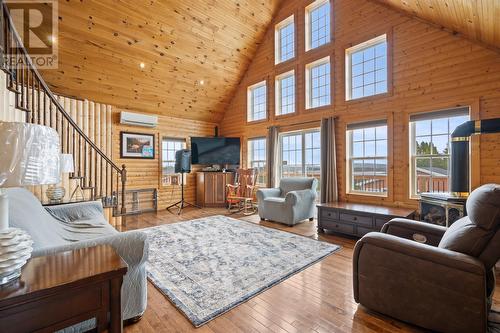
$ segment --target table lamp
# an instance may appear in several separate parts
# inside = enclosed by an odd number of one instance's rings
[[[19,278],[21,269],[31,256],[33,242],[28,233],[21,229],[9,227],[9,206],[7,192],[4,188],[36,185],[57,184],[60,180],[60,149],[59,136],[55,130],[44,126],[25,123],[11,122],[0,122],[0,180],[0,286]]]
[[[66,193],[65,187],[61,186],[57,186],[49,186],[46,191],[46,195],[49,200],[53,202],[61,201],[64,197]],[[66,173],[74,173],[74,163],[72,154],[60,154],[60,170],[61,174]]]

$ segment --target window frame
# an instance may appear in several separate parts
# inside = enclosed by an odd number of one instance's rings
[[[281,64],[293,60],[297,55],[297,48],[296,31],[295,16],[296,15],[292,14],[275,25],[275,39],[274,43],[275,51],[275,65]],[[292,57],[285,60],[281,60],[281,55],[282,57],[281,50],[281,29],[286,27],[292,23],[293,29],[293,53]]]
[[[344,60],[345,68],[345,98],[346,102],[350,102],[363,101],[367,99],[389,96],[392,92],[392,45],[391,40],[392,36],[390,32],[386,32],[375,37],[360,43],[345,48],[345,62]],[[384,40],[386,44],[386,68],[387,78],[386,76],[387,87],[386,92],[380,93],[376,93],[372,95],[355,98],[352,97],[352,54],[377,45],[383,42]]]
[[[247,87],[247,123],[253,123],[267,121],[269,116],[268,104],[269,102],[268,90],[268,86],[267,79],[258,82]],[[253,119],[254,110],[253,109],[254,105],[253,104],[253,92],[257,89],[262,87],[266,88],[265,89],[265,108],[264,117],[259,119]]]
[[[333,99],[332,78],[332,66],[330,56],[327,56],[309,63],[305,65],[305,111],[318,109],[332,106]],[[328,91],[329,95],[329,103],[324,105],[316,106],[312,107],[312,83],[311,70],[316,67],[326,64],[330,65],[329,66],[329,87]]]
[[[347,125],[346,134],[346,193],[349,195],[359,195],[384,198],[388,198],[390,190],[390,166],[391,162],[390,157],[390,140],[389,119],[382,119],[360,123],[351,123]],[[376,192],[357,190],[353,189],[352,177],[353,173],[352,162],[354,160],[365,160],[363,159],[386,160],[386,176],[387,192]],[[374,128],[382,126],[386,126],[386,139],[380,139],[386,141],[386,156],[374,156],[352,157],[354,140],[353,139],[353,132],[355,129],[348,130],[348,125],[356,125],[359,129]],[[375,150],[377,141],[376,136],[374,140],[366,140],[364,139],[360,142],[375,141]]]
[[[265,171],[267,168],[267,137],[265,136],[261,136],[257,137],[252,137],[247,139],[247,167],[250,168],[254,168],[251,163],[263,163],[264,165],[263,167]],[[254,160],[253,157],[253,149],[250,149],[251,145],[251,143],[259,140],[263,140],[264,142],[264,160]],[[263,187],[267,186],[267,176],[268,178],[267,171],[263,176],[263,181],[261,184],[259,181],[259,174],[257,177],[256,186],[263,186]]]
[[[175,163],[175,149],[174,154],[174,160],[164,160],[167,154],[165,154],[163,147],[164,142],[167,141],[172,142],[176,142],[176,143],[180,142],[182,147],[181,149],[187,149],[187,139],[178,137],[162,136],[160,143],[160,157],[159,161],[160,167],[160,185],[163,187],[170,186],[174,185],[170,183],[168,184],[163,181],[167,177],[175,176],[176,175],[180,177],[178,173],[172,172],[174,173],[164,173],[164,169],[163,165],[166,161],[166,163]],[[169,151],[168,147],[166,150]]]
[[[416,123],[417,120],[413,121],[411,119],[412,116],[421,116],[420,122],[426,120],[425,116],[428,115],[428,120],[441,119],[448,119],[448,126],[449,127],[449,118],[457,117],[461,115],[449,115],[454,110],[458,111],[463,108],[468,108],[468,116],[470,121],[472,118],[472,110],[470,106],[458,107],[414,114],[409,116],[408,121],[409,131],[409,199],[420,199],[421,195],[417,193],[417,186],[416,161],[417,158],[433,158],[446,157],[448,160],[448,192],[450,184],[451,151],[446,154],[432,154],[416,155]],[[429,135],[425,135],[431,137],[442,134],[433,135],[432,124],[431,122],[431,130]],[[469,170],[471,170],[471,158],[469,158]],[[448,128],[448,137],[453,132]],[[436,117],[438,113],[442,113],[443,117]],[[448,143],[448,147],[450,147],[451,140],[449,138]],[[431,193],[441,193],[437,192],[431,191]],[[432,175],[430,175],[430,179],[432,180]],[[432,188],[432,181],[431,186]]]
[[[301,165],[303,177],[307,177],[307,173],[306,152],[307,149],[305,143],[306,138],[306,134],[318,132],[320,136],[319,142],[321,151],[321,132],[320,134],[321,129],[314,127],[315,128],[310,128],[302,130],[291,131],[283,132],[279,133],[279,138],[278,143],[279,141],[278,158],[278,173],[279,179],[283,178],[283,137],[297,135],[301,135],[301,157],[302,161]],[[321,180],[318,176],[318,186],[317,190],[319,194],[321,186]],[[320,170],[321,168],[321,159],[319,162]],[[320,172],[321,175],[321,169]]]
[[[280,74],[275,77],[275,117],[284,117],[296,114],[297,112],[297,82],[295,72],[295,68],[286,72]],[[293,112],[285,113],[281,113],[282,100],[281,89],[282,88],[281,81],[284,79],[291,77],[292,75],[294,79],[294,93],[293,97],[294,105]]]
[[[333,0],[316,0],[311,3],[305,7],[305,27],[304,25],[305,31],[305,53],[313,50],[319,49],[331,43],[333,39],[333,31],[332,27],[333,25],[332,4]],[[329,32],[329,38],[328,42],[313,48],[311,44],[311,35],[312,33],[311,28],[310,15],[312,11],[327,3],[329,3],[329,9],[328,13],[329,17],[329,25],[327,28]]]

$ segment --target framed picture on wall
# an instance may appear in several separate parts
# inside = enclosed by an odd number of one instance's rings
[[[155,159],[155,142],[153,134],[136,133],[128,132],[120,132],[120,157],[123,158],[151,159]]]

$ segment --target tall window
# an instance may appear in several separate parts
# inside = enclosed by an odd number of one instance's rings
[[[172,184],[172,176],[176,176],[175,169],[175,155],[176,151],[186,148],[186,141],[183,139],[163,137],[162,142],[162,147],[161,145],[162,152],[161,156],[162,170],[162,185],[168,185]]]
[[[276,77],[276,115],[283,115],[293,113],[295,112],[295,75],[293,69],[292,71],[282,74]]]
[[[331,104],[330,73],[330,57],[325,57],[306,66],[306,107],[307,109],[319,107]]]
[[[319,130],[311,130],[307,131],[285,133],[280,136],[280,165],[281,177],[301,177],[305,176],[310,177],[314,177],[320,180],[320,134]]]
[[[330,4],[329,0],[317,0],[307,7],[306,8],[306,51],[319,47],[330,42],[331,38],[330,33]]]
[[[346,99],[349,100],[371,96],[388,92],[388,68],[387,45],[387,39],[385,34],[366,42],[350,48],[346,50]]]
[[[276,25],[275,34],[275,59],[276,64],[286,61],[295,57],[295,42],[294,21],[294,17],[293,15]]]
[[[263,81],[248,88],[248,121],[252,121],[263,120],[267,118],[267,92],[266,81]]]
[[[253,138],[248,140],[248,164],[249,168],[257,168],[258,172],[257,185],[264,186],[266,185],[267,176],[266,163],[266,137],[262,138]]]
[[[348,125],[347,130],[348,147],[347,151],[349,192],[354,193],[362,193],[386,195],[388,190],[387,187],[387,178],[388,166],[387,157],[388,153],[387,126],[386,121],[378,121],[368,123]]]
[[[411,196],[415,197],[424,192],[445,192],[449,191],[449,171],[450,167],[449,163],[450,151],[450,136],[457,126],[469,120],[469,107],[465,107],[414,115],[410,117],[410,132],[411,174]]]

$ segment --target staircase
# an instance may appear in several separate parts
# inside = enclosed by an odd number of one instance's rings
[[[40,74],[23,44],[19,35],[15,28],[7,6],[4,2],[0,0],[1,9],[0,22],[2,33],[0,37],[0,68],[7,74],[7,89],[15,93],[15,108],[25,113],[25,122],[47,126],[54,128],[59,135],[61,144],[61,153],[73,155],[75,170],[70,176],[73,182],[78,182],[80,186],[86,193],[90,193],[88,200],[101,200],[105,208],[112,208],[114,217],[126,215],[125,201],[126,173],[125,165],[119,167],[107,156],[97,146],[82,130],[65,110]]]

